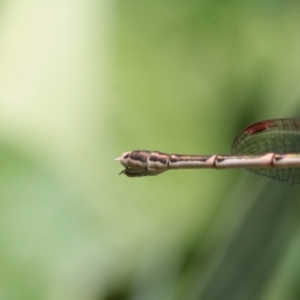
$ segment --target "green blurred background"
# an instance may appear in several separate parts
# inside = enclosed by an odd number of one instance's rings
[[[234,137],[246,126],[258,120],[299,115],[300,107],[300,6],[299,1],[183,1],[175,0],[133,1],[86,0],[38,1],[7,0],[0,3],[0,259],[0,299],[60,299],[65,300],[170,299],[300,299],[300,258],[299,188],[285,185],[252,176],[240,170],[226,170],[173,171],[154,177],[133,179],[117,175],[123,168],[113,160],[124,152],[136,149],[160,150],[165,152],[199,154],[229,153]]]

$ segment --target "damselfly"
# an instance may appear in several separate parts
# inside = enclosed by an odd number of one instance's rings
[[[265,176],[277,180],[293,184],[300,184],[300,119],[292,118],[287,118],[283,119],[275,119],[267,120],[255,123],[245,128],[235,139],[232,148],[232,155],[194,155],[168,154],[157,151],[138,150],[124,153],[117,160],[126,168],[121,172],[130,177],[138,177],[150,175],[157,175],[167,170],[174,169],[187,169],[210,168],[222,169],[229,168],[244,168],[254,174]]]

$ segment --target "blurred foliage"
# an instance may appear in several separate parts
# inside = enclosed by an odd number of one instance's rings
[[[230,152],[231,143],[242,128],[258,120],[299,115],[300,45],[300,4],[296,1],[173,1],[169,0],[139,1],[14,1],[1,1],[0,36],[0,190],[1,220],[0,233],[1,245],[0,299],[189,299],[299,299],[299,287],[299,188],[281,184],[252,176],[240,170],[224,171],[207,170],[170,172],[153,178],[132,179],[117,175],[123,168],[112,160],[123,152],[135,149],[156,149],[166,152],[209,154]]]

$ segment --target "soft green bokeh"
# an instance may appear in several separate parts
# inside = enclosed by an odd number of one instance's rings
[[[298,115],[300,87],[300,7],[297,2],[187,1],[109,1],[105,0],[21,1],[1,1],[0,28],[0,235],[0,299],[207,299],[297,299],[299,275],[299,189],[252,176],[240,170],[226,170],[171,171],[156,177],[132,179],[117,175],[123,168],[112,160],[123,152],[137,149],[152,149],[167,152],[209,154],[228,153],[235,136],[245,126],[258,120]]]

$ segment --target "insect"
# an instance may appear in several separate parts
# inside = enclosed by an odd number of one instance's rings
[[[167,154],[159,151],[137,150],[123,153],[117,160],[126,168],[120,173],[132,177],[137,177],[153,175],[157,175],[165,171],[173,169],[190,169],[213,168],[217,169],[234,168],[244,168],[254,174],[260,175],[291,184],[300,184],[300,118],[284,118],[282,119],[274,119],[257,122],[245,128],[235,139],[233,143],[231,155],[197,155]]]

